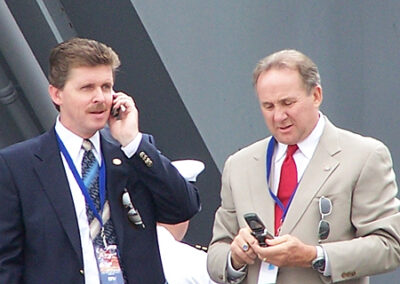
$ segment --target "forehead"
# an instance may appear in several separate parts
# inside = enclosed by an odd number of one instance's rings
[[[304,85],[301,77],[298,71],[286,68],[282,69],[277,69],[275,68],[261,73],[257,81],[256,87],[256,91],[259,97],[274,96],[285,96],[299,94],[306,91],[306,89]]]
[[[304,87],[300,74],[297,70],[293,69],[285,68],[273,68],[268,70],[261,73],[257,81],[256,88],[281,88],[287,86]]]
[[[113,71],[111,66],[105,65],[100,65],[96,66],[82,66],[72,67],[69,71],[68,76],[66,82],[70,82],[83,83],[87,82],[96,83],[105,83],[103,82],[113,83]]]

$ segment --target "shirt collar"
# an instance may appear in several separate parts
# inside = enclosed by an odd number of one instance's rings
[[[58,135],[63,142],[69,154],[75,162],[78,158],[81,150],[82,143],[84,139],[72,132],[63,125],[60,121],[58,115],[56,122],[55,129]],[[100,145],[100,135],[98,130],[93,136],[89,138],[89,139],[93,145],[94,149],[94,154],[99,163],[101,163],[101,158],[99,153],[101,152]]]
[[[298,143],[297,144],[299,148],[299,150],[303,153],[306,158],[310,160],[316,148],[321,136],[322,135],[325,124],[325,120],[323,115],[322,112],[319,112],[319,118],[317,124],[313,130],[308,137],[307,137],[302,141]],[[285,156],[288,145],[278,142],[277,144],[278,146],[276,152],[276,157],[275,161],[279,161],[279,160],[284,158]]]

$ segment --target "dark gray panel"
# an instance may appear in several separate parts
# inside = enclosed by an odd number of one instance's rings
[[[26,40],[29,44],[43,70],[47,75],[48,67],[48,56],[51,48],[58,43],[47,23],[45,18],[35,0],[20,1],[16,0],[7,0],[7,4]]]
[[[8,101],[5,101],[2,94],[7,92],[7,89],[11,81],[11,85],[15,87],[15,80],[9,70],[5,60],[0,52],[0,149],[7,146],[15,143],[19,141],[23,140],[23,136],[21,132],[16,125],[9,112],[8,107]]]

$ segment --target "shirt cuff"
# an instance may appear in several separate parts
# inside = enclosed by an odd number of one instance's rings
[[[241,269],[237,270],[234,268],[233,267],[231,261],[231,253],[229,250],[227,262],[227,266],[226,271],[227,269],[227,275],[228,283],[233,284],[240,283],[246,277],[247,271],[247,265],[243,266]]]
[[[323,272],[323,275],[328,277],[331,276],[331,270],[329,261],[328,256],[324,248],[320,246],[317,246],[317,250],[319,249],[323,250],[323,252],[325,260],[325,268]]]
[[[142,133],[139,132],[137,136],[128,144],[124,147],[121,147],[121,149],[125,154],[128,158],[130,158],[136,153],[139,146],[142,140]]]

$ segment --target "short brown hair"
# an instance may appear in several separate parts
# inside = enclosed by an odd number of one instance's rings
[[[68,78],[69,73],[72,68],[87,66],[94,67],[100,65],[104,65],[112,67],[114,77],[117,69],[120,65],[120,61],[118,55],[108,46],[95,40],[82,38],[73,38],[55,46],[51,51],[49,59],[49,73],[48,77],[49,83],[59,89],[63,89]]]
[[[258,79],[261,73],[269,70],[275,68],[279,69],[286,68],[298,71],[303,81],[305,87],[308,93],[310,92],[312,88],[321,84],[320,76],[317,65],[308,57],[302,53],[296,50],[290,49],[286,49],[274,53],[260,60],[256,66],[253,72],[253,86],[255,87]]]

